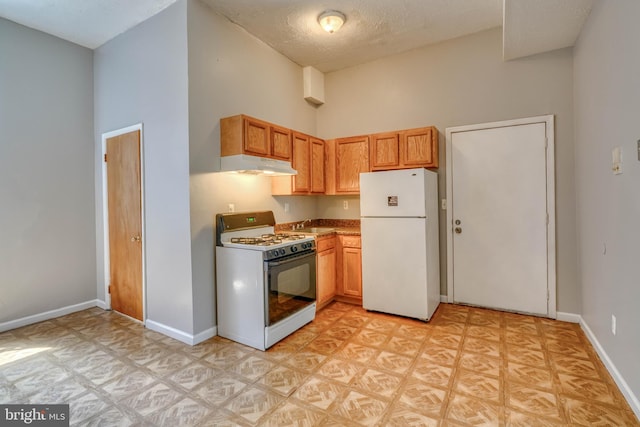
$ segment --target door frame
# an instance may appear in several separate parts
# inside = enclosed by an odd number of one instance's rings
[[[554,115],[543,115],[534,117],[446,128],[446,198],[451,204],[453,200],[452,175],[452,138],[454,133],[541,123],[545,123],[546,143],[546,181],[547,227],[547,307],[548,318],[557,318],[556,273],[556,238],[555,223],[556,219],[555,206],[555,138]],[[453,210],[451,205],[446,211],[447,261],[447,303],[454,303],[453,242]]]
[[[106,310],[111,310],[111,297],[109,291],[110,279],[110,257],[109,224],[108,187],[107,171],[108,163],[104,161],[104,156],[106,155],[107,139],[117,136],[139,130],[140,134],[139,148],[140,152],[140,175],[141,219],[142,236],[141,240],[142,260],[142,323],[145,324],[147,308],[146,289],[146,240],[144,182],[144,141],[143,124],[139,123],[127,127],[107,132],[102,134],[101,156],[100,161],[102,165],[102,194],[104,255],[103,259],[104,267],[104,284],[105,304]]]

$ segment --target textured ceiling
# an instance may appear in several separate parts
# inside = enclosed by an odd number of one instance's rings
[[[257,2],[253,0],[203,0],[213,9],[239,25],[301,66],[311,65],[323,72],[328,72],[441,41],[473,33],[502,25],[502,0],[319,0],[311,1],[289,0],[275,0],[267,2]],[[317,17],[327,9],[339,10],[347,16],[345,24],[338,32],[331,34],[324,32],[318,24]]]
[[[504,14],[502,0],[201,0],[214,10],[240,26],[301,66],[311,65],[323,72],[333,71],[438,42],[504,25],[504,60],[517,58],[573,45],[590,10],[593,0],[504,0]],[[92,49],[97,47],[171,5],[177,0],[0,0],[0,16]],[[325,33],[317,23],[317,16],[327,9],[336,9],[344,13],[348,19],[342,29],[334,34]]]

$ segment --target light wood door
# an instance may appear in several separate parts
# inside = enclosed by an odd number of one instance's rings
[[[452,216],[453,276],[453,301],[494,308],[545,315],[549,314],[548,308],[547,197],[547,160],[545,123],[533,123],[524,125],[501,127],[453,133],[451,139],[451,183],[452,199],[450,207]]]
[[[138,320],[143,320],[142,261],[141,187],[140,166],[140,130],[106,139],[108,205],[109,243],[111,308]]]
[[[344,193],[359,194],[359,180],[360,172],[369,172],[369,140],[368,136],[353,137],[336,139],[335,145],[336,169],[336,193]]]
[[[313,193],[325,193],[325,145],[324,141],[316,138],[310,138],[311,150],[311,157],[310,161],[311,171],[311,186],[310,191]]]
[[[296,193],[308,193],[311,188],[310,152],[310,137],[306,135],[294,132],[292,140],[293,158],[292,166],[298,173],[293,176],[293,191]]]

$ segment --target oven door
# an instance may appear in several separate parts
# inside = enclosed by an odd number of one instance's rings
[[[285,318],[311,304],[316,301],[316,253],[314,251],[306,254],[284,259],[265,262],[265,286],[266,292],[265,305],[266,303],[265,318],[266,326],[269,326]]]

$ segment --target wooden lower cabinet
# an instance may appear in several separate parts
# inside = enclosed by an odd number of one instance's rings
[[[361,240],[360,236],[341,236],[338,236],[338,247],[337,290],[337,299],[354,303],[361,304],[362,300],[362,272],[361,249]]]
[[[336,242],[335,234],[330,236],[322,237],[316,239],[317,252],[316,263],[316,291],[317,309],[324,307],[333,300],[336,294],[336,267],[337,263]]]

